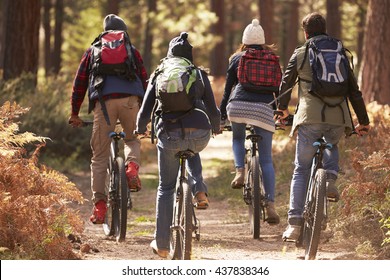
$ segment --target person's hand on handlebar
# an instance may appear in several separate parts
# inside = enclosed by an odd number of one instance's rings
[[[358,124],[355,128],[356,133],[360,136],[362,136],[368,134],[369,128],[370,130],[370,125],[364,125]]]
[[[276,128],[277,129],[285,130],[286,129],[286,125],[290,125],[292,124],[288,124],[288,119],[290,115],[289,116],[289,112],[286,108],[286,110],[275,110],[274,113],[274,117]]]
[[[133,133],[135,135],[139,138],[141,139],[146,138],[150,138],[151,136],[151,131],[147,130],[144,131],[146,132],[140,132],[136,130],[134,130]]]
[[[284,119],[288,117],[290,115],[288,109],[284,109],[286,110],[276,110],[274,116],[274,120]]]
[[[78,127],[82,127],[84,122],[78,115],[71,115],[68,121],[69,124],[74,128]]]

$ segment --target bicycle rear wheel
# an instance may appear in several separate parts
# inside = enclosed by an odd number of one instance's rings
[[[317,252],[320,239],[321,230],[322,222],[324,218],[324,211],[326,196],[326,171],[323,169],[318,169],[314,177],[311,182],[311,191],[308,192],[307,197],[307,208],[308,212],[306,213],[305,218],[303,232],[303,241],[305,249],[305,260],[311,260],[315,259]]]
[[[127,213],[128,195],[131,195],[128,191],[127,180],[125,172],[125,166],[123,158],[119,157],[116,160],[115,172],[116,176],[117,186],[118,186],[117,191],[119,221],[119,225],[116,229],[116,237],[117,241],[124,241],[126,236],[127,224]]]
[[[171,228],[170,245],[171,249],[170,250],[170,258],[174,260],[182,259],[181,258],[183,249],[181,245],[182,244],[181,240],[183,239],[180,224],[180,218],[182,215],[183,195],[183,191],[181,186],[179,186],[176,190],[176,195],[173,210],[173,219]]]
[[[261,211],[260,198],[261,194],[260,185],[262,183],[262,179],[260,175],[259,160],[256,155],[251,157],[247,164],[249,169],[247,183],[249,184],[251,191],[251,202],[248,206],[249,211],[249,215],[250,229],[254,239],[258,239],[260,236],[260,229]]]
[[[111,236],[115,235],[116,228],[118,227],[119,219],[118,220],[119,215],[118,211],[119,211],[118,207],[116,203],[117,199],[116,196],[117,182],[116,182],[113,170],[115,164],[110,156],[109,163],[107,168],[107,172],[105,186],[105,192],[108,196],[107,201],[107,210],[105,218],[103,225],[103,229],[106,236]]]
[[[192,248],[192,234],[193,230],[192,221],[193,211],[192,196],[189,184],[188,184],[187,180],[183,180],[182,186],[180,187],[179,196],[175,205],[174,210],[174,225],[173,231],[171,234],[171,243],[173,254],[171,259],[187,260],[191,260]]]

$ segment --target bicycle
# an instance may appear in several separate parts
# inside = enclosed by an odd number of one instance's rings
[[[259,163],[258,150],[258,141],[261,141],[261,136],[255,133],[253,126],[247,125],[245,130],[249,131],[246,136],[246,140],[250,140],[250,145],[245,148],[246,153],[245,158],[245,168],[246,172],[245,179],[245,183],[243,187],[243,193],[242,193],[244,202],[248,205],[248,210],[250,227],[250,231],[254,239],[260,239],[260,234],[261,220],[265,223],[265,209],[267,205],[261,167]],[[232,131],[231,125],[226,125],[223,130]]]
[[[317,150],[313,157],[313,159],[310,176],[307,184],[305,201],[303,213],[303,224],[300,237],[296,242],[297,247],[303,247],[305,250],[305,260],[311,260],[315,259],[317,252],[320,239],[321,230],[326,228],[328,216],[328,204],[329,200],[326,194],[326,171],[323,167],[322,159],[324,151],[332,148],[332,144],[328,143],[322,138],[314,142],[313,145]]]
[[[289,242],[295,242],[296,247],[305,249],[305,260],[311,260],[315,259],[317,252],[320,239],[321,230],[326,228],[328,216],[328,202],[333,199],[327,198],[326,187],[326,171],[323,166],[323,155],[325,150],[332,149],[333,145],[331,143],[327,143],[323,138],[318,138],[313,144],[317,149],[313,156],[310,174],[306,187],[306,191],[303,214],[303,225],[301,228],[300,236],[298,240],[290,240],[286,238],[282,240]],[[276,125],[277,129],[284,129],[285,126],[291,126],[293,121],[293,115],[289,115],[286,119],[282,120],[278,118]],[[275,111],[274,114],[278,116],[283,114],[279,111]]]
[[[108,163],[106,180],[105,185],[106,185],[105,192],[107,195],[107,210],[104,222],[103,223],[103,229],[106,236],[114,236],[117,242],[121,242],[125,240],[127,227],[127,210],[132,208],[132,202],[129,187],[128,189],[127,180],[125,172],[125,165],[123,157],[119,155],[119,141],[125,138],[125,134],[123,131],[119,132],[112,131],[108,135],[111,139],[109,159]],[[93,121],[84,121],[83,126],[93,125]]]
[[[196,218],[195,207],[192,200],[192,196],[191,187],[188,180],[185,164],[187,159],[195,155],[193,151],[189,150],[184,151],[179,151],[176,155],[180,161],[180,174],[178,179],[178,183],[176,187],[173,211],[173,216],[171,228],[171,238],[170,245],[171,243],[170,258],[173,260],[190,260],[192,252],[192,244],[193,234],[195,234],[195,238],[198,242],[200,239],[200,221]]]
[[[180,160],[178,181],[176,185],[173,209],[172,223],[170,227],[171,232],[170,237],[170,247],[169,258],[173,260],[190,260],[192,252],[192,245],[193,233],[195,236],[195,240],[200,241],[200,221],[197,219],[195,211],[195,205],[193,204],[191,188],[187,178],[186,163],[187,159],[192,157],[196,154],[193,151],[188,149],[189,150],[179,151],[175,156]],[[152,138],[152,144],[153,142],[153,135],[144,134],[134,131],[135,135],[141,136],[141,138],[148,137]]]

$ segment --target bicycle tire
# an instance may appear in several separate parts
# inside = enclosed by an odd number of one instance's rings
[[[317,170],[317,171],[312,182],[311,182],[313,190],[307,197],[312,200],[308,203],[309,214],[305,220],[303,233],[305,252],[305,260],[315,260],[318,248],[322,226],[322,221],[324,217],[324,211],[326,195],[326,171],[322,168]]]
[[[105,186],[105,192],[107,195],[107,210],[105,218],[103,225],[103,229],[106,236],[111,236],[115,235],[116,229],[118,226],[118,222],[119,210],[116,203],[116,191],[117,187],[116,182],[113,171],[114,164],[110,156],[108,167],[107,168],[107,172]]]
[[[117,227],[116,238],[119,243],[125,240],[127,228],[127,211],[128,197],[129,193],[128,191],[127,180],[125,172],[125,166],[123,158],[119,157],[116,160],[116,165],[115,169],[118,183],[117,194],[119,221],[119,226]]]
[[[260,185],[261,181],[260,177],[259,160],[257,155],[253,155],[255,156],[251,156],[250,161],[248,161],[249,172],[248,173],[248,181],[250,185],[251,189],[251,197],[252,195],[251,203],[248,207],[249,211],[249,218],[251,233],[254,239],[259,239],[260,235],[261,206],[260,204],[261,200],[260,198],[261,194]]]
[[[189,260],[191,259],[192,249],[192,240],[193,226],[192,219],[193,215],[194,207],[192,203],[192,196],[191,189],[186,179],[183,182],[183,194],[184,198],[183,202],[183,207],[184,213],[183,218],[184,234],[183,259],[185,260]]]
[[[172,259],[185,260],[190,260],[192,252],[192,234],[193,230],[192,221],[193,212],[192,196],[190,187],[187,180],[183,180],[182,185],[180,188],[180,196],[178,200],[174,211],[176,211],[174,218],[176,219],[175,224],[178,228],[172,233],[171,238],[171,245],[174,245],[173,251],[173,255]]]
[[[182,247],[183,241],[182,243],[183,237],[180,225],[180,218],[182,214],[183,196],[183,191],[181,186],[179,186],[176,191],[175,198],[175,200],[173,210],[173,219],[171,228],[170,245],[171,249],[170,250],[170,257],[172,260],[176,260],[181,259],[183,249]]]

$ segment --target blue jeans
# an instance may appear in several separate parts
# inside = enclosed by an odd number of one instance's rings
[[[296,143],[295,162],[295,167],[290,188],[290,208],[288,212],[288,216],[289,222],[294,221],[301,220],[304,206],[306,187],[307,182],[310,175],[312,160],[317,148],[312,145],[316,140],[323,137],[327,142],[333,145],[332,149],[325,151],[323,161],[324,169],[329,173],[338,174],[339,168],[338,164],[339,160],[338,143],[344,132],[344,126],[331,125],[327,124],[311,124],[309,125],[301,125],[298,127],[298,131]]]
[[[263,138],[258,142],[259,156],[259,163],[262,170],[263,176],[264,186],[266,194],[266,199],[269,201],[274,202],[275,188],[275,176],[272,155],[272,144],[273,132],[268,131],[258,127],[255,127],[255,133],[260,135]],[[246,128],[246,124],[240,123],[236,123],[232,122],[233,142],[233,149],[235,168],[245,168],[244,160],[245,162],[245,146]]]
[[[170,227],[172,222],[173,206],[174,197],[176,184],[179,173],[179,160],[175,155],[180,151],[189,149],[196,153],[194,157],[187,159],[186,166],[193,195],[199,192],[207,192],[207,187],[203,181],[201,160],[199,154],[208,144],[210,137],[210,130],[196,129],[192,129],[185,132],[185,139],[182,139],[182,131],[179,129],[172,131],[159,133],[157,146],[158,154],[159,176],[159,185],[157,190],[156,205],[156,226],[155,237],[158,249],[164,249],[169,250],[170,244]]]

